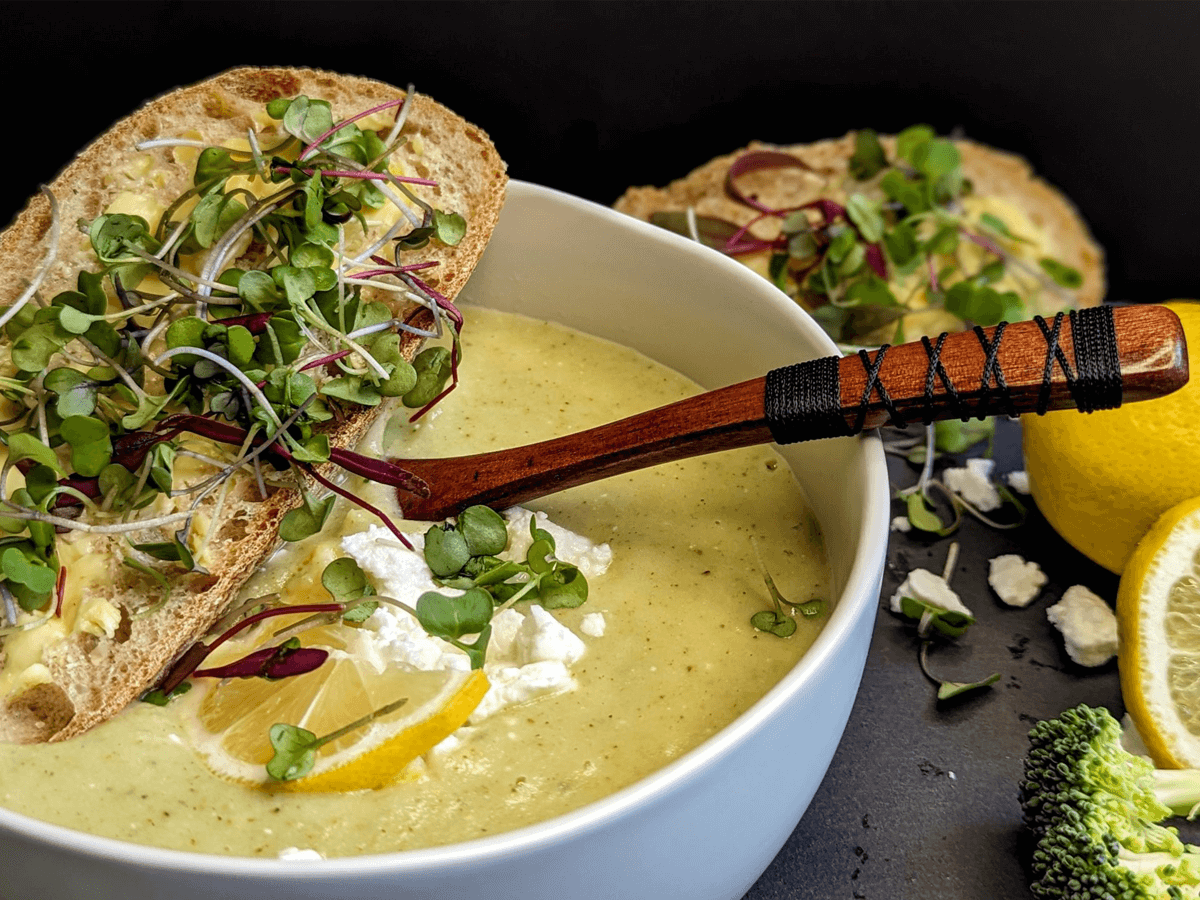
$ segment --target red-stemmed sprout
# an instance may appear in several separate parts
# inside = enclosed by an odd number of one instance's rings
[[[201,663],[219,647],[238,634],[257,623],[273,617],[305,613],[323,613],[344,612],[347,605],[340,603],[302,604],[270,608],[246,617],[225,631],[210,643],[196,642],[183,653],[167,673],[158,688],[165,694],[169,694],[189,677],[198,673]],[[311,654],[307,654],[300,659],[311,664],[315,657]],[[304,671],[319,667],[319,663]],[[273,651],[279,648],[266,648]],[[327,655],[327,651],[318,651]]]

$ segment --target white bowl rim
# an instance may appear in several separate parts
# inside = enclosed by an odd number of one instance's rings
[[[686,783],[692,775],[713,764],[750,736],[811,681],[846,640],[863,604],[876,604],[875,583],[887,546],[890,515],[890,495],[882,445],[876,434],[860,437],[865,503],[857,548],[846,584],[830,619],[798,664],[743,714],[706,741],[645,778],[574,811],[512,831],[444,846],[376,854],[303,861],[231,856],[165,849],[94,835],[38,820],[0,807],[0,836],[7,830],[82,855],[175,872],[278,881],[324,875],[424,875],[525,854],[580,837],[604,823],[635,811],[638,807]],[[785,311],[817,347],[837,356],[837,347],[811,317],[765,279],[734,260],[677,234],[559,190],[519,180],[508,182],[509,197],[544,197],[627,228],[645,242],[664,241],[694,256],[697,265],[710,267]]]

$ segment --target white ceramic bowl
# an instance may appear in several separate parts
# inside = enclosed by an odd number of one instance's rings
[[[810,651],[764,698],[716,736],[645,780],[571,814],[506,834],[444,848],[315,862],[242,859],[160,850],[90,836],[0,810],[0,897],[4,900],[182,900],[328,900],[512,898],[516,900],[610,900],[620,898],[731,900],[742,896],[781,848],[815,793],[845,728],[864,665],[881,582],[887,540],[889,499],[884,458],[877,437],[796,444],[783,449],[824,528],[838,601],[829,622]],[[557,191],[513,182],[496,234],[464,295],[470,301],[553,320],[636,348],[711,388],[759,376],[772,368],[837,351],[817,325],[781,293],[739,264],[675,235]],[[764,789],[759,773],[785,769],[790,777]]]

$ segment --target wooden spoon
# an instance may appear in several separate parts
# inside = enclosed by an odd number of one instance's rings
[[[706,453],[770,442],[784,443],[853,434],[882,425],[1076,408],[1087,411],[1166,395],[1188,382],[1186,341],[1177,315],[1163,306],[1091,307],[1047,321],[1040,319],[953,334],[839,358],[831,357],[774,370],[768,376],[725,387],[586,431],[517,448],[454,458],[390,460],[423,481],[429,490],[396,491],[406,519],[439,521],[474,503],[503,508],[601,478]]]

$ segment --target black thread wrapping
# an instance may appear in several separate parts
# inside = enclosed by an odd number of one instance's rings
[[[985,361],[981,375],[980,390],[980,405],[974,414],[982,420],[987,415],[992,392],[989,388],[989,381],[995,381],[995,392],[1004,405],[1006,413],[1012,418],[1017,415],[1012,396],[998,361],[999,352],[1003,335],[1008,323],[1002,321],[995,328],[990,343],[983,328],[977,325],[973,330],[985,353]]]
[[[776,444],[787,444],[815,438],[847,435],[852,433],[841,412],[839,357],[824,357],[769,371],[766,377],[764,405],[766,420]]]
[[[775,441],[780,444],[859,433],[865,424],[873,394],[877,395],[895,427],[903,427],[907,422],[879,376],[889,345],[882,345],[873,357],[863,349],[857,353],[867,379],[852,425],[848,425],[841,407],[839,357],[827,357],[796,364],[768,372],[765,388],[765,418]],[[1069,312],[1075,361],[1074,372],[1060,343],[1064,312],[1056,314],[1052,327],[1040,316],[1033,317],[1046,342],[1046,354],[1035,412],[1043,415],[1049,406],[1055,362],[1061,367],[1068,389],[1080,412],[1120,407],[1123,387],[1112,307],[1102,306]],[[947,333],[942,333],[934,344],[926,336],[920,339],[928,358],[923,397],[922,421],[927,425],[934,421],[935,388],[938,380],[950,399],[954,416],[964,419],[987,416],[994,400],[1011,416],[1017,415],[1014,399],[998,359],[1007,322],[997,324],[990,339],[982,327],[973,328],[985,355],[979,388],[980,400],[977,409],[968,408],[940,359]]]
[[[929,360],[924,389],[924,409],[922,420],[927,427],[935,420],[933,407],[935,396],[935,374],[942,383],[944,389],[951,400],[955,415],[966,421],[971,413],[966,409],[956,388],[945,369],[940,358],[948,333],[944,332],[937,338],[936,346],[932,344],[927,336],[922,336],[921,341]]]
[[[1072,394],[1080,411],[1089,412],[1120,407],[1122,398],[1122,379],[1112,307],[1098,306],[1070,312],[1077,376]]]
[[[1038,401],[1035,412],[1039,415],[1044,415],[1048,408],[1052,381],[1053,368],[1055,361],[1059,362],[1070,392],[1075,396],[1074,375],[1068,363],[1064,352],[1059,344],[1061,328],[1065,313],[1058,312],[1055,316],[1053,328],[1048,328],[1043,317],[1039,315],[1033,317],[1047,343],[1047,349]]]
[[[862,430],[868,410],[871,394],[875,391],[889,415],[889,420],[897,427],[903,427],[908,423],[896,407],[885,386],[879,379],[879,373],[890,345],[884,344],[877,351],[873,362],[866,350],[858,350],[858,356],[866,373],[866,381],[852,433],[857,433]]]

